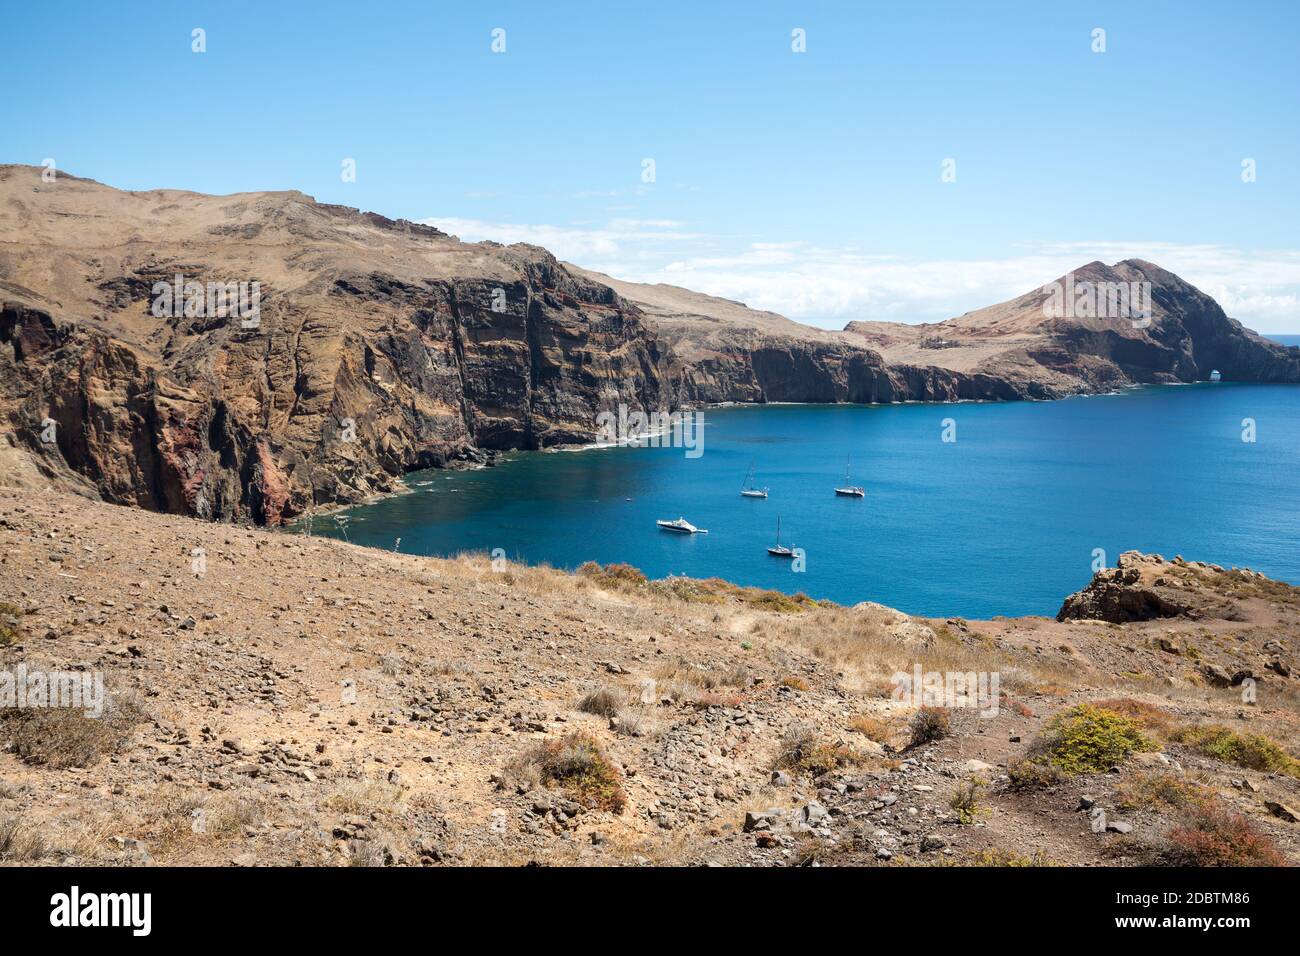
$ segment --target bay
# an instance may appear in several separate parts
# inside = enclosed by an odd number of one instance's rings
[[[1110,565],[1128,548],[1250,568],[1300,584],[1300,389],[1293,386],[1208,384],[1134,389],[1120,394],[1048,402],[834,406],[777,405],[707,409],[702,454],[693,459],[681,448],[632,447],[506,454],[498,466],[471,471],[423,471],[406,476],[411,492],[313,521],[313,531],[373,546],[427,556],[486,550],[516,560],[573,569],[585,561],[629,563],[654,578],[672,574],[712,577],[847,603],[868,600],[931,616],[1053,615],[1066,595],[1087,583],[1098,556]],[[803,549],[805,569],[768,555],[780,514],[784,544]],[[681,516],[710,533],[690,536],[661,532],[654,522]],[[864,499],[836,497],[849,456]],[[766,501],[738,495],[752,462],[757,484],[771,489]],[[955,424],[955,441],[943,441],[945,419]]]

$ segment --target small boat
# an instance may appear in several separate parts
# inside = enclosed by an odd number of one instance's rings
[[[753,485],[753,475],[754,471],[752,463],[744,488],[743,486],[740,493],[743,497],[759,498],[766,499],[768,496],[768,488],[757,489]]]
[[[851,470],[851,456],[846,462],[845,482],[844,486],[834,488],[836,496],[856,497],[860,498],[865,496],[865,491],[863,487],[853,485],[849,482]]]
[[[781,545],[780,540],[780,519],[779,515],[777,519],[776,542],[774,546],[767,548],[767,551],[770,555],[783,558],[794,558],[794,552],[791,548]]]
[[[1221,374],[1219,370],[1211,370],[1209,381],[1214,382],[1220,382],[1222,378]]]
[[[657,525],[661,530],[687,534],[708,533],[706,529],[700,529],[688,522],[681,516],[677,519],[673,520],[658,520]]]

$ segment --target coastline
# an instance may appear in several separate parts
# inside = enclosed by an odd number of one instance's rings
[[[953,591],[952,612],[974,617],[996,613],[985,598],[1008,547],[1029,547],[1032,528],[1049,526],[1045,577],[1016,584],[1009,614],[1051,614],[1047,596],[1078,586],[1096,545],[1112,556],[1128,548],[1221,557],[1284,581],[1300,580],[1296,565],[1265,538],[1243,543],[1238,520],[1219,520],[1220,532],[1193,535],[1177,509],[1206,507],[1211,517],[1224,510],[1210,501],[1219,456],[1190,451],[1206,442],[1230,441],[1228,456],[1250,455],[1252,446],[1238,444],[1232,394],[1242,388],[1263,415],[1292,415],[1294,390],[1266,389],[1246,383],[1202,383],[1216,387],[1179,392],[1143,385],[1078,398],[1128,397],[1133,404],[1053,402],[973,402],[956,415],[963,439],[956,450],[940,442],[940,421],[951,402],[920,403],[933,410],[838,404],[789,404],[770,419],[738,413],[757,404],[713,405],[703,465],[684,462],[680,450],[644,449],[646,456],[617,455],[593,464],[564,463],[521,452],[500,459],[510,472],[455,481],[445,469],[403,475],[401,494],[375,497],[350,511],[362,520],[386,499],[427,491],[428,499],[383,509],[362,532],[349,528],[349,539],[387,551],[399,535],[405,552],[439,556],[504,548],[515,558],[572,570],[588,560],[632,565],[655,579],[675,575],[723,580],[848,604],[869,599],[928,616],[946,611],[945,588]],[[1145,512],[1129,526],[1108,514],[1094,490],[1106,471],[1124,467],[1132,453],[1115,429],[1158,428],[1172,416],[1187,420],[1168,446],[1189,463],[1182,484],[1193,481],[1177,498]],[[1033,509],[994,540],[979,530],[1009,505],[979,490],[1029,442],[1049,441],[1038,464],[1013,484],[1014,499]],[[778,512],[810,558],[813,575],[774,575],[760,555],[773,530],[768,524]],[[772,502],[734,510],[730,482],[740,483],[758,441],[803,441],[796,451],[758,451],[759,483],[774,486]],[[871,493],[857,510],[817,497],[826,476],[843,470],[846,447]],[[714,531],[712,544],[667,544],[641,531],[678,514]],[[871,543],[869,553],[895,553],[888,566],[853,553],[841,555],[831,544],[838,533]],[[1059,508],[1047,504],[1065,493],[1093,529],[1076,527],[1083,517],[1062,521]],[[589,451],[625,446],[594,444],[542,451]],[[580,514],[585,532],[571,535],[563,525]],[[925,555],[939,560],[933,571],[924,568]],[[1267,479],[1262,487],[1291,498]],[[1290,441],[1273,428],[1268,441]],[[977,562],[968,576],[955,565]],[[323,526],[327,536],[340,536],[332,523]],[[941,463],[965,461],[954,473]]]

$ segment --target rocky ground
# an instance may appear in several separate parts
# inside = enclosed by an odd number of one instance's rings
[[[1246,571],[1131,554],[1064,603],[1060,619],[920,620],[869,603],[846,609],[708,582],[647,583],[629,569],[591,569],[576,575],[467,557],[452,562],[371,550],[335,541],[169,517],[42,490],[0,491],[0,670],[101,670],[114,703],[104,718],[0,709],[0,861],[44,864],[318,865],[589,864],[845,865],[1222,863],[1226,846],[1259,853],[1252,863],[1300,860],[1300,790],[1293,649],[1300,630],[1300,591]],[[962,705],[923,713],[891,695],[891,674],[923,670],[998,673],[996,716]],[[1080,773],[1076,752],[1050,746],[1079,704],[1098,704],[1135,743]]]

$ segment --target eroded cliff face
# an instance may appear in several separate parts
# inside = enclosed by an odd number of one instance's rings
[[[889,365],[873,350],[842,343],[807,341],[785,336],[737,336],[731,341],[718,342],[710,355],[677,365],[681,396],[692,403],[757,402],[835,403],[889,403],[909,401],[1011,400],[1049,397],[1032,383],[1020,383],[996,376],[958,372],[935,366]]]
[[[30,237],[0,256],[0,406],[10,446],[25,449],[36,469],[54,482],[119,503],[213,519],[279,524],[317,505],[354,502],[396,488],[399,475],[416,468],[489,460],[492,450],[594,441],[599,412],[619,408],[654,410],[676,408],[666,353],[637,311],[608,288],[568,273],[550,254],[536,247],[463,244],[432,229],[315,203],[297,193],[214,198],[183,193],[125,194],[87,181],[66,180],[9,204],[5,233]],[[153,289],[179,274],[197,283],[258,281],[260,314],[251,329],[236,315],[155,313]],[[58,234],[59,214],[91,221],[76,239]],[[122,254],[112,247],[113,234],[135,230],[141,245]],[[19,174],[38,175],[14,166],[0,174],[0,186]],[[124,220],[118,230],[105,224],[109,214]]]
[[[277,524],[317,504],[352,502],[395,488],[395,479],[410,469],[485,459],[484,451],[593,441],[598,411],[619,406],[657,408],[673,399],[664,391],[664,360],[657,343],[608,290],[573,282],[543,259],[512,284],[433,280],[415,286],[375,274],[336,280],[325,293],[340,315],[367,315],[367,323],[325,322],[308,307],[273,295],[261,330],[217,335],[180,320],[176,349],[161,361],[99,331],[65,323],[42,311],[7,302],[0,313],[0,362],[10,425],[49,476],[92,488],[105,500],[200,517]],[[505,304],[498,313],[490,305],[503,287]]]
[[[1300,351],[1271,344],[1225,316],[1214,300],[1151,263],[1089,264],[1078,272],[1089,279],[1152,282],[1154,315],[1148,328],[1124,322],[1044,319],[1042,291],[924,328],[853,322],[843,333],[811,329],[774,314],[669,286],[636,286],[561,264],[537,246],[461,242],[430,227],[318,202],[297,192],[209,196],[172,190],[128,193],[64,174],[47,184],[38,168],[0,167],[0,477],[0,484],[31,487],[35,476],[108,501],[212,519],[279,524],[318,506],[351,503],[398,488],[398,477],[415,468],[490,461],[495,450],[593,442],[601,411],[665,411],[721,402],[873,402],[1044,399],[1144,382],[1201,381],[1215,368],[1229,381],[1300,382]],[[158,288],[181,277],[185,283],[258,285],[258,320],[201,308],[158,309]]]

